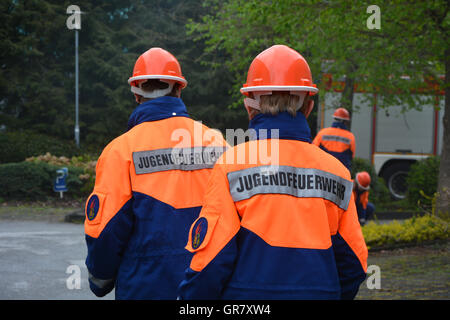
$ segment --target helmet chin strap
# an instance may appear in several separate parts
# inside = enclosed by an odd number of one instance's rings
[[[244,105],[249,112],[249,108],[252,108],[257,110],[260,111],[260,108],[259,101],[255,100],[257,99],[245,98],[244,101]]]
[[[174,81],[165,81],[161,79],[159,80],[162,82],[164,82],[168,84],[168,88],[154,90],[150,92],[146,91],[141,88],[142,83],[139,84],[139,87],[131,86],[131,90],[132,92],[145,98],[156,98],[164,96],[172,91],[173,88],[175,83]]]
[[[259,91],[253,93],[255,99],[249,98],[248,97],[244,99],[244,105],[248,112],[248,108],[252,108],[260,111],[260,97],[263,95],[271,95],[273,91]],[[297,91],[290,91],[291,96],[292,95],[296,95],[300,97],[296,111],[297,110],[298,111],[302,106],[304,101],[307,94],[307,92]]]

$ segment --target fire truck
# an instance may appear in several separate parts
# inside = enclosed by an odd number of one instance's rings
[[[356,152],[355,157],[366,159],[372,163],[377,174],[383,178],[391,194],[394,199],[403,199],[406,195],[407,187],[405,179],[411,165],[415,162],[433,155],[440,155],[442,150],[443,134],[444,97],[443,92],[435,92],[429,100],[433,102],[421,106],[420,110],[405,108],[401,105],[393,106],[386,108],[381,108],[382,102],[376,93],[360,91],[355,87],[353,99],[353,111],[351,115],[351,130],[356,140]],[[319,97],[318,118],[318,130],[332,125],[334,110],[339,107],[342,91],[338,86],[333,85],[328,87],[323,94]]]

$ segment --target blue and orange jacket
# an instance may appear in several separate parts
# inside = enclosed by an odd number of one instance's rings
[[[103,296],[115,288],[116,299],[176,299],[176,287],[182,279],[192,254],[185,250],[185,238],[190,226],[199,214],[207,182],[214,163],[226,149],[226,142],[218,131],[210,129],[200,123],[190,119],[182,100],[174,97],[162,97],[143,103],[137,107],[130,117],[127,132],[112,141],[103,151],[97,163],[95,187],[86,204],[85,234],[88,252],[86,262],[89,273],[90,288],[98,296]]]
[[[352,160],[355,154],[356,147],[355,138],[352,132],[351,133],[342,122],[334,121],[331,127],[320,130],[312,142],[328,153],[339,159],[350,171],[351,169]]]
[[[277,140],[270,134],[258,135],[258,139],[241,144],[227,150],[215,165],[211,176],[200,216],[192,225],[186,247],[194,256],[178,291],[179,299],[350,299],[355,296],[361,283],[365,278],[368,253],[358,221],[352,190],[352,183],[349,172],[337,159],[310,143],[310,132],[305,118],[300,112],[295,118],[284,111],[276,116],[258,114],[250,123],[250,127],[260,133],[259,129],[279,129]]]

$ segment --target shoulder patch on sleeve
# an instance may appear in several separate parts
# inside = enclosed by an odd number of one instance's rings
[[[192,225],[189,234],[188,245],[187,243],[186,249],[191,252],[194,252],[203,249],[208,243],[215,226],[218,219],[218,215],[214,215],[206,217],[199,217]]]
[[[208,226],[208,222],[206,218],[202,217],[198,219],[193,228],[192,231],[191,235],[192,247],[194,250],[198,249],[204,240],[207,232]]]
[[[101,221],[101,215],[103,208],[103,203],[106,196],[102,194],[98,193],[93,193],[89,198],[86,205],[85,210],[86,220],[88,224],[99,224]]]

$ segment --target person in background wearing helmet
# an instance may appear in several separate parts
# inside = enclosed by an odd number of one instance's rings
[[[257,139],[229,148],[214,166],[200,215],[191,227],[186,248],[195,254],[178,289],[179,299],[353,299],[366,275],[367,261],[367,250],[359,224],[352,192],[352,183],[349,171],[336,159],[311,143],[311,134],[306,120],[315,104],[310,97],[319,91],[312,81],[311,73],[307,62],[298,52],[284,45],[275,45],[260,53],[253,61],[248,71],[247,82],[240,91],[246,96],[244,103],[250,118],[249,127],[257,131]],[[269,142],[263,143],[264,135],[269,140],[276,139],[278,147],[260,153]],[[261,155],[268,151],[270,162],[262,161]],[[270,135],[262,133],[265,129],[272,130]],[[241,156],[245,161],[237,161]]]
[[[349,131],[350,114],[345,108],[337,108],[333,115],[334,121],[331,127],[321,129],[314,139],[313,143],[340,160],[350,171],[351,169],[352,160],[355,154],[356,147],[355,138],[352,132]]]
[[[210,141],[194,142],[194,130],[199,130],[201,135],[209,129],[190,118],[183,102],[180,98],[181,91],[187,84],[177,59],[167,51],[160,48],[152,48],[140,56],[136,62],[132,76],[128,81],[139,105],[132,113],[129,119],[127,132],[110,142],[103,151],[97,163],[95,187],[86,204],[85,232],[88,251],[86,263],[89,274],[90,290],[100,298],[115,289],[115,299],[176,299],[176,289],[191,258],[191,253],[185,250],[185,238],[190,226],[199,214],[206,184],[214,162],[224,151],[227,145],[221,134],[214,130],[209,130]],[[172,135],[182,129],[183,137],[190,136],[180,142],[179,135],[172,139]]]
[[[353,192],[357,210],[359,222],[362,227],[370,217],[371,217],[375,210],[375,207],[373,203],[369,202],[369,193],[371,178],[368,172],[364,171],[357,173],[355,177],[354,182]]]

